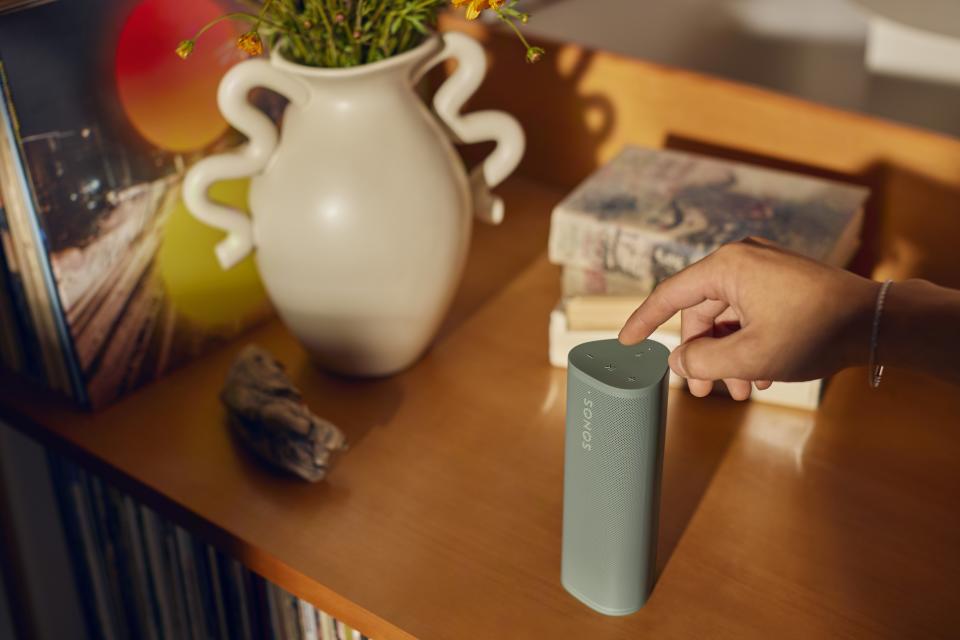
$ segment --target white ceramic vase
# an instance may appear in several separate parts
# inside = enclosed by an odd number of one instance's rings
[[[503,219],[503,202],[489,192],[518,166],[525,144],[520,124],[505,113],[489,111],[460,115],[460,108],[479,86],[486,72],[485,52],[477,42],[462,34],[434,35],[416,49],[376,63],[345,69],[321,69],[294,64],[275,52],[270,59],[252,59],[236,65],[223,77],[218,94],[219,108],[227,120],[250,139],[248,143],[233,153],[208,157],[190,168],[184,183],[184,200],[195,217],[229,234],[215,249],[220,264],[228,270],[255,248],[258,268],[270,298],[285,324],[321,366],[339,373],[366,376],[387,375],[409,366],[425,351],[444,317],[460,279],[471,235],[472,217],[496,224]],[[252,175],[249,198],[252,217],[209,200],[206,192],[215,181]],[[458,66],[434,96],[434,116],[417,95],[413,86],[430,67],[454,57]],[[253,87],[266,87],[289,98],[280,133],[270,119],[247,101]],[[468,143],[495,140],[496,150],[468,177],[452,142]]]

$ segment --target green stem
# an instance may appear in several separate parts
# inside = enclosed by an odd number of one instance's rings
[[[336,54],[336,48],[334,42],[335,36],[336,36],[332,22],[325,13],[324,8],[319,2],[316,6],[319,15],[328,33],[328,38],[326,38],[326,45],[328,57],[327,62],[328,66],[334,66]]]
[[[200,29],[195,35],[193,40],[196,40],[211,28],[220,22],[227,20],[244,20],[253,22],[255,26],[261,22],[264,22],[270,26],[279,30],[286,31],[284,27],[264,20],[259,16],[254,15],[242,12],[236,12],[223,15],[209,22]]]
[[[387,4],[386,2],[382,2],[381,4],[368,23],[368,24],[373,25],[377,25],[383,13],[386,8]]]
[[[527,50],[532,48],[520,30],[512,20],[506,17],[499,9],[495,11],[499,19],[506,24],[513,30]]]
[[[254,25],[254,29],[258,28],[260,23],[264,21],[263,17],[273,0],[266,0],[258,13],[258,22]]]
[[[355,17],[354,32],[361,32],[361,23],[363,4],[364,0],[358,0],[355,11]]]
[[[414,32],[414,29],[409,25],[404,25],[400,30],[400,36],[397,51],[405,51],[409,45]]]

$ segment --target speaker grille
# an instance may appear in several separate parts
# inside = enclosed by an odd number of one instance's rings
[[[623,398],[610,395],[571,374],[568,384],[568,416],[565,476],[563,564],[564,585],[593,604],[612,611],[632,611],[642,605],[652,584],[654,551],[656,540],[659,457],[662,450],[660,414],[661,393],[640,394],[635,398]],[[590,450],[584,450],[584,398],[591,402]]]

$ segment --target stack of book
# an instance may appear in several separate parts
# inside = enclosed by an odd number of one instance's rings
[[[549,244],[550,261],[562,266],[562,297],[550,316],[550,362],[564,368],[570,348],[587,341],[615,337],[629,316],[660,281],[713,252],[723,244],[751,236],[767,238],[787,248],[830,265],[845,267],[858,250],[867,190],[857,186],[681,152],[631,146],[589,178],[555,208],[552,216]],[[755,400],[805,408],[817,408],[823,387],[823,380],[800,383],[776,383],[768,390],[752,392]],[[650,337],[672,349],[681,343],[679,313]],[[683,381],[671,373],[671,385],[682,385]]]
[[[187,212],[179,191],[187,167],[203,157],[239,145],[243,140],[216,111],[216,91],[221,76],[241,55],[233,44],[239,27],[223,23],[214,28],[211,44],[184,62],[173,53],[178,41],[221,12],[217,4],[159,0],[150,3],[116,2],[92,10],[81,2],[15,3],[0,15],[0,363],[88,406],[101,406],[269,316],[271,309],[251,259],[226,273],[217,264],[212,249],[223,235],[197,222]],[[211,196],[241,208],[246,203],[246,180],[215,184]],[[264,102],[273,116],[282,107],[280,99]]]
[[[196,538],[92,474],[87,473],[66,460],[50,454],[50,468],[90,638],[111,639],[135,638],[150,639],[235,640],[269,638],[279,640],[363,640],[366,636],[244,568],[236,560]]]

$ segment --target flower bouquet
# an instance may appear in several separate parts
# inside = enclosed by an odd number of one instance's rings
[[[260,55],[265,41],[271,48],[280,48],[289,60],[306,66],[332,68],[347,68],[386,59],[417,47],[435,28],[439,11],[447,4],[447,0],[265,0],[253,3],[256,11],[228,13],[205,25],[193,38],[181,41],[175,52],[182,58],[187,58],[193,50],[199,37],[213,25],[224,20],[248,21],[252,26],[238,37],[237,46],[249,55]],[[490,11],[516,34],[525,49],[526,60],[532,63],[541,59],[544,54],[543,48],[530,45],[517,25],[527,23],[529,15],[517,9],[517,0],[449,0],[454,8],[464,8],[467,19],[474,20],[484,11]]]

